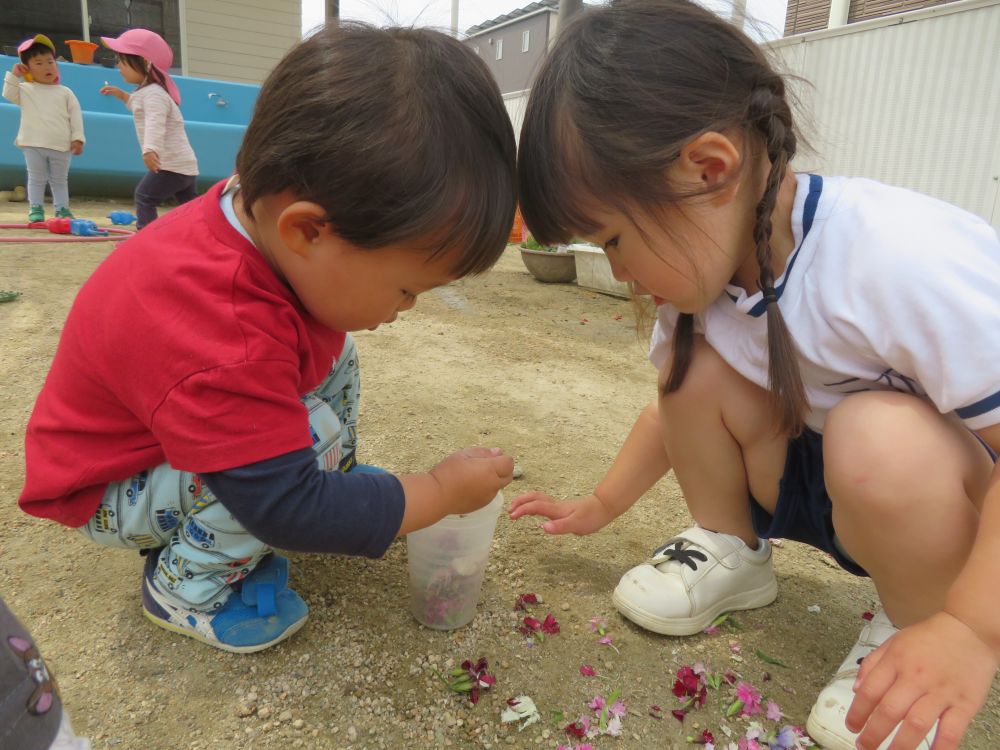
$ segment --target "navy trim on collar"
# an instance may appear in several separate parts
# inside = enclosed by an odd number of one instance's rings
[[[823,178],[819,175],[811,174],[808,193],[804,203],[802,221],[803,234],[801,242],[792,255],[785,270],[783,280],[775,289],[776,298],[780,300],[800,250],[813,224],[823,186]],[[746,313],[753,317],[759,317],[766,312],[766,304],[762,298]],[[734,302],[738,299],[730,294]]]

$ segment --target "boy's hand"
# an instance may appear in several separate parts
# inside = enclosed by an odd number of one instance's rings
[[[84,142],[79,140],[73,140],[71,144],[70,150],[73,155],[79,155],[82,153],[84,146]]]
[[[155,173],[160,172],[160,160],[158,154],[155,152],[151,151],[149,152],[145,152],[142,157],[145,165],[151,171]]]
[[[554,534],[572,533],[578,535],[586,535],[598,531],[612,521],[616,517],[600,499],[594,494],[568,501],[558,502],[545,493],[535,491],[519,496],[512,501],[509,513],[510,518],[514,520],[527,515],[541,515],[551,520],[541,525],[545,533]]]
[[[912,750],[929,733],[935,722],[940,720],[932,750],[956,750],[970,722],[985,702],[1000,661],[997,654],[967,625],[946,612],[939,612],[926,620],[903,629],[864,659],[854,687],[855,697],[846,719],[848,728],[860,734],[856,746],[862,750],[875,750],[898,724],[902,725],[891,746],[892,750]]]
[[[18,77],[23,77],[28,71],[28,67],[22,63],[18,62],[13,65],[12,70],[12,74]]]
[[[507,486],[513,479],[513,459],[496,448],[469,448],[450,455],[430,470],[430,474],[439,484],[445,514],[469,513],[488,504],[500,490]]]

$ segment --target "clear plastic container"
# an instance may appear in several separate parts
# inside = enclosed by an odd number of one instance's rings
[[[433,629],[448,630],[459,628],[470,622],[475,615],[497,520],[503,505],[503,494],[499,492],[489,504],[472,513],[447,516],[435,524],[407,535],[407,553],[410,583],[410,609],[415,618],[424,625]]]

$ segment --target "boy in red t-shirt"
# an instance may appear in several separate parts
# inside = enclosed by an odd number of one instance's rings
[[[270,548],[380,557],[393,539],[453,513],[469,512],[488,503],[512,478],[513,460],[497,449],[473,448],[451,455],[425,474],[394,475],[354,464],[359,370],[350,331],[375,328],[414,306],[418,294],[493,265],[504,248],[514,212],[514,138],[500,93],[487,67],[463,44],[437,32],[343,24],[320,31],[291,50],[264,83],[237,159],[238,176],[166,215],[111,253],[82,288],[69,315],[51,370],[37,401],[26,434],[26,481],[19,503],[26,512],[79,528],[97,543],[148,551],[142,587],[143,612],[159,625],[228,651],[255,652],[287,638],[305,622],[309,608],[287,585],[287,562]]]

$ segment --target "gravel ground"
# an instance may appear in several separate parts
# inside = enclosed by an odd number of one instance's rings
[[[41,244],[0,246],[0,288],[23,291],[22,299],[0,306],[3,353],[0,364],[0,488],[7,500],[0,508],[0,593],[32,629],[56,674],[77,728],[91,737],[95,748],[151,749],[496,747],[553,748],[570,740],[563,727],[585,713],[592,697],[619,689],[627,708],[621,736],[594,739],[596,748],[681,748],[702,730],[743,732],[747,720],[722,717],[733,690],[710,691],[708,703],[679,724],[668,712],[678,704],[670,692],[677,668],[701,661],[713,672],[732,669],[779,703],[789,723],[803,725],[813,699],[858,635],[862,613],[875,607],[874,587],[837,569],[825,555],[790,542],[775,550],[780,596],[773,606],[738,615],[717,634],[678,639],[655,636],[630,625],[613,611],[609,595],[621,574],[690,521],[672,475],[602,533],[583,538],[545,538],[532,519],[513,523],[501,515],[477,617],[471,625],[453,632],[428,631],[409,615],[405,544],[397,541],[381,561],[292,554],[292,584],[311,606],[311,620],[293,639],[259,655],[224,654],[155,628],[140,615],[140,556],[92,546],[72,531],[25,516],[14,504],[23,478],[22,433],[75,291],[111,246]],[[498,445],[515,455],[524,473],[505,495],[537,488],[564,496],[590,491],[656,386],[627,302],[566,285],[542,285],[530,279],[513,249],[491,273],[427,294],[415,310],[390,327],[358,336],[365,385],[361,424],[361,459],[397,471],[424,470],[455,449],[473,444]],[[474,707],[437,678],[466,659],[487,658],[498,682]],[[519,631],[515,600],[528,591],[542,597],[530,614],[557,618],[562,631],[533,644]],[[1000,748],[1000,693],[996,688],[962,746],[971,750]],[[522,731],[499,720],[507,699],[523,693],[535,699],[543,719]],[[126,204],[75,201],[77,215],[97,219]],[[601,646],[588,622],[603,617],[614,646]],[[25,205],[0,203],[0,221],[22,220]],[[757,651],[787,663],[787,668],[762,662]],[[580,665],[592,665],[598,676],[581,676]],[[649,716],[652,705],[662,706],[664,719]]]

